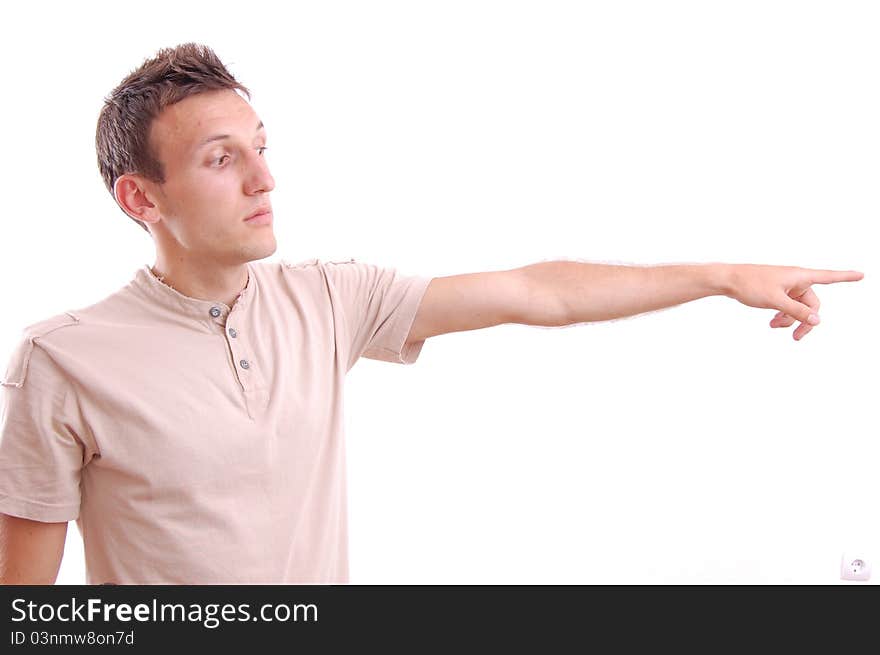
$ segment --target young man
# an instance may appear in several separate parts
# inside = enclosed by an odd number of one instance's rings
[[[345,468],[342,407],[343,377],[360,356],[402,363],[415,363],[424,340],[407,342],[408,332],[430,278],[400,276],[396,271],[356,262],[255,263],[276,252],[270,191],[276,186],[265,159],[266,127],[239,91],[249,95],[209,49],[190,44],[163,51],[128,76],[106,100],[98,121],[96,140],[99,166],[107,187],[122,210],[152,236],[156,245],[156,264],[142,267],[125,287],[98,303],[29,325],[6,370],[0,463],[0,510],[3,514],[0,577],[5,582],[50,583],[57,577],[68,521],[76,520],[83,539],[88,583],[232,583],[347,582],[348,576]]]
[[[208,47],[186,44],[160,52],[131,74],[108,96],[98,121],[96,143],[100,172],[119,207],[155,239],[156,262],[138,269],[126,286],[99,302],[28,326],[11,358],[3,382],[3,413],[0,425],[0,583],[48,584],[57,579],[68,521],[75,519],[83,539],[88,584],[344,583],[348,581],[346,484],[342,405],[344,377],[360,356],[412,365],[429,336],[508,323],[553,326],[618,318],[724,293],[749,306],[780,309],[770,326],[786,327],[801,319],[795,340],[809,332],[808,316],[820,306],[810,284],[862,279],[862,273],[751,265],[706,264],[656,267],[611,266],[570,262],[544,262],[516,269],[434,278],[401,275],[395,270],[357,262],[260,263],[276,250],[270,194],[275,185],[265,160],[266,128],[239,91],[249,96]]]

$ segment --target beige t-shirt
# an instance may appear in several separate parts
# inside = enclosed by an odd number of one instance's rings
[[[187,297],[159,281],[146,264],[136,272],[130,283],[98,303],[30,325],[11,357],[2,386],[2,417],[0,421],[0,512],[44,522],[76,521],[84,543],[87,584],[204,584],[347,583],[349,578],[343,396],[345,374],[360,357],[412,365],[425,342],[404,343],[431,277],[403,276],[398,271],[356,261],[334,262],[313,259],[298,264],[250,262],[248,284],[233,305]]]

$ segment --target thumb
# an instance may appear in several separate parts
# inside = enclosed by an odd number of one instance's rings
[[[818,314],[816,323],[809,321],[809,316],[814,314],[814,310],[810,307],[791,298],[786,296],[784,300],[780,299],[780,309],[786,314],[804,323],[811,325],[818,324]]]

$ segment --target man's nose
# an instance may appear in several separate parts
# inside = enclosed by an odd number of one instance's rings
[[[248,193],[269,192],[275,188],[275,182],[270,172],[264,156],[254,153],[251,160],[248,162],[249,172],[247,182],[247,189]]]

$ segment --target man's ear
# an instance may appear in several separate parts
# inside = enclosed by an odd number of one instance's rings
[[[130,216],[136,220],[146,223],[157,223],[161,218],[158,208],[148,197],[148,183],[142,176],[135,174],[124,174],[117,178],[114,185],[114,197],[121,208]]]

